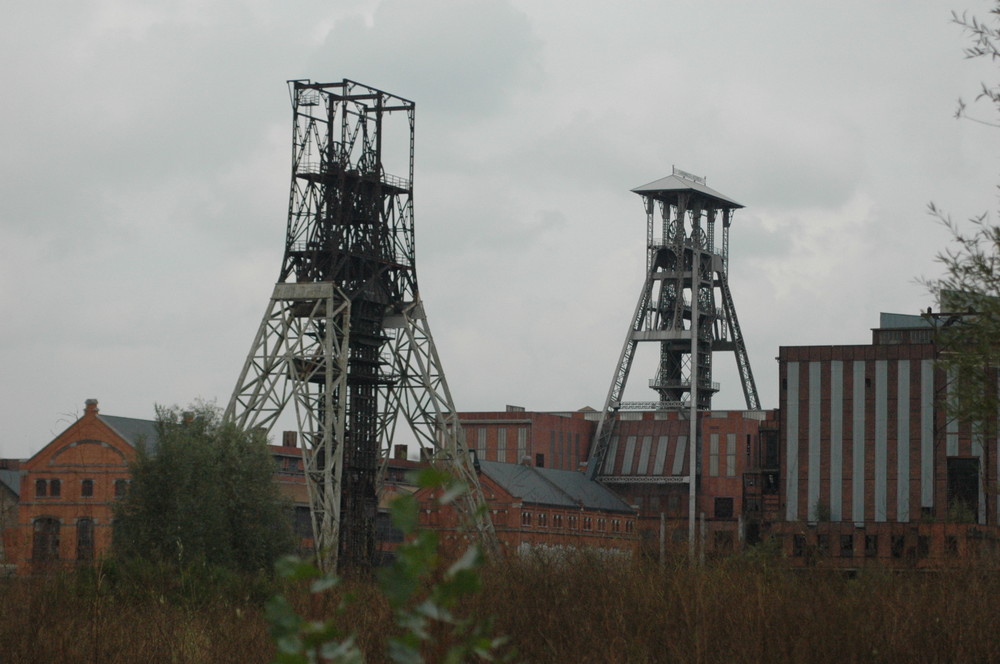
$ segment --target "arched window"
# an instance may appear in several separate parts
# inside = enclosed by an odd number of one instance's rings
[[[50,517],[38,517],[33,524],[33,542],[32,559],[36,562],[59,560],[59,535],[60,525],[57,519]]]
[[[81,497],[93,497],[94,480],[92,479],[83,479],[81,485]]]
[[[88,518],[82,518],[77,521],[77,561],[92,561],[94,557],[94,523],[92,519]]]
[[[35,483],[35,489],[36,497],[47,497],[47,480],[43,479],[38,479]]]
[[[61,494],[61,481],[58,479],[52,479],[49,483],[49,492],[50,496],[55,497],[59,497]]]

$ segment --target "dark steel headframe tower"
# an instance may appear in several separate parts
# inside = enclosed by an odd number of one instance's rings
[[[713,351],[735,351],[747,408],[753,410],[761,408],[729,285],[728,274],[729,233],[734,211],[744,206],[706,186],[705,179],[674,168],[671,175],[632,190],[643,198],[647,216],[646,276],[604,407],[587,468],[591,479],[600,474],[618,410],[708,410],[719,385],[711,380]],[[659,366],[649,385],[658,395],[658,402],[622,402],[636,346],[641,341],[660,345]],[[721,223],[721,243],[717,242],[717,228]]]
[[[461,443],[457,415],[420,301],[415,268],[413,206],[414,102],[346,79],[338,83],[289,82],[293,112],[292,174],[285,248],[280,275],[225,414],[243,427],[270,430],[289,401],[294,403],[307,480],[317,552],[324,569],[369,567],[373,562],[378,494],[391,441],[400,413],[433,461],[451,469],[471,488],[460,508],[485,543],[492,545],[493,532],[477,478],[469,451]]]

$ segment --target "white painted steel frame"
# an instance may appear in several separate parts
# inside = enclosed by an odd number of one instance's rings
[[[344,409],[347,392],[347,366],[349,338],[350,302],[333,283],[280,283],[276,286],[224,416],[245,430],[262,429],[269,432],[290,400],[294,403],[309,498],[317,556],[323,569],[336,569],[340,520],[340,490],[343,467]]]

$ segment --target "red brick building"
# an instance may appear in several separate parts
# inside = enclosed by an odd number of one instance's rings
[[[468,412],[459,414],[460,422],[469,449],[475,450],[480,460],[519,464],[528,458],[533,466],[569,470],[581,470],[586,464],[597,412],[589,409],[571,413],[554,413],[530,412],[520,407],[508,406],[503,412]]]
[[[997,517],[1000,501],[997,490],[998,452],[996,437],[986,438],[977,427],[948,418],[945,408],[951,381],[936,362],[937,352],[931,318],[884,314],[870,345],[786,347],[779,349],[780,393],[780,431],[776,453],[762,470],[776,476],[773,495],[758,514],[765,530],[781,540],[782,550],[795,562],[851,567],[872,563],[920,567],[944,564],[951,558],[994,550],[1000,534]]]
[[[660,411],[620,411],[599,480],[639,513],[635,529],[645,553],[655,556],[662,540],[664,547],[686,550],[689,530],[689,484],[690,426],[686,412]],[[744,473],[750,466],[753,451],[759,448],[758,429],[761,422],[775,414],[762,411],[710,411],[701,414],[700,433],[702,440],[696,469],[698,530],[700,539],[703,525],[705,550],[725,552],[740,547],[745,537],[744,506]],[[559,469],[584,471],[600,413],[588,408],[577,411],[541,413],[510,407],[504,412],[459,413],[468,444],[480,459],[512,461],[512,457]]]
[[[662,540],[663,548],[687,550],[689,531],[689,506],[690,422],[685,411],[620,412],[600,476],[601,480],[629,503],[638,506],[640,517],[639,529],[645,551],[652,556],[659,548]],[[744,503],[743,475],[758,443],[758,427],[767,414],[762,411],[708,411],[700,414],[700,452],[696,469],[696,514],[698,518],[697,537],[704,535],[704,547],[707,552],[728,552],[740,547],[745,535],[743,519]]]
[[[139,444],[154,452],[158,442],[156,423],[150,420],[104,415],[99,412],[97,400],[87,399],[83,416],[15,470],[0,469],[0,481],[16,479],[20,489],[15,514],[4,534],[6,562],[16,566],[18,573],[28,573],[45,567],[92,562],[111,548],[114,503],[127,492],[130,479],[129,463],[133,461]],[[302,461],[302,450],[296,447],[294,435],[285,435],[281,445],[268,446],[276,463],[275,479],[282,494],[293,503],[294,527],[301,548],[307,550],[312,546],[311,525]]]
[[[521,464],[481,461],[479,478],[502,550],[506,553],[551,552],[571,548],[585,548],[606,553],[632,555],[637,543],[636,527],[637,511],[599,483],[588,480],[582,472],[536,467],[528,462]],[[416,492],[421,505],[421,525],[442,531],[446,547],[454,547],[461,542],[456,513],[451,507],[441,508],[434,503],[432,491],[424,489]]]
[[[136,446],[140,444],[155,446],[157,439],[154,425],[151,421],[100,415],[96,400],[88,399],[83,416],[32,457],[20,466],[20,498],[12,550],[8,556],[17,566],[18,572],[25,573],[37,568],[61,563],[90,562],[110,547],[113,504],[117,498],[126,494],[129,477],[128,464],[134,459]]]

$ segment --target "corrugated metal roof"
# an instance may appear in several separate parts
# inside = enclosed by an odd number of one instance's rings
[[[20,492],[20,471],[4,469],[0,471],[0,483],[8,487],[15,495],[19,496]]]
[[[880,329],[895,329],[910,328],[933,327],[933,322],[929,319],[919,315],[912,315],[881,312],[879,325]]]
[[[155,452],[158,447],[159,439],[155,421],[106,415],[100,414],[98,418],[117,432],[123,438],[134,447],[138,447],[140,443],[144,444],[147,452]]]
[[[614,493],[602,485],[589,479],[582,473],[574,471],[541,468],[525,465],[485,461],[481,461],[481,471],[513,496],[526,502],[568,508],[582,508],[607,511],[630,513],[635,512]]]
[[[719,204],[724,208],[743,208],[743,205],[709,187],[706,185],[674,174],[635,188],[630,191],[659,200],[672,200],[679,192],[690,191],[697,192]]]

